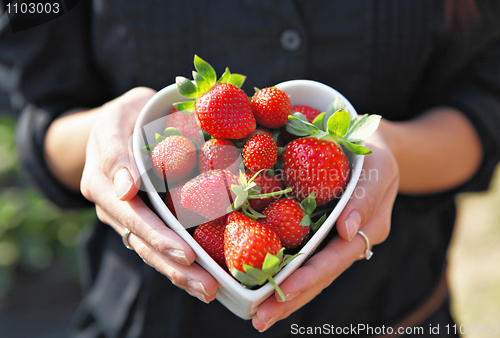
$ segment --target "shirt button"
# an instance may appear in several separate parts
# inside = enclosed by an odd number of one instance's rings
[[[298,31],[294,29],[287,29],[282,32],[282,33],[280,37],[280,43],[282,48],[288,51],[295,51],[299,49],[302,43],[302,39]]]

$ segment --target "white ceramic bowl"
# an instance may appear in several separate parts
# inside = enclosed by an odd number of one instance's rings
[[[268,283],[256,290],[251,290],[244,287],[217,264],[199,245],[173,215],[167,207],[156,190],[162,190],[162,186],[155,183],[155,177],[146,173],[152,168],[149,162],[145,161],[140,149],[146,145],[153,143],[155,133],[162,133],[165,127],[166,113],[170,111],[173,103],[186,100],[177,90],[177,85],[173,84],[156,93],[144,107],[139,116],[136,123],[133,136],[133,150],[136,163],[141,176],[143,187],[146,191],[153,207],[162,220],[191,246],[197,255],[196,261],[217,279],[218,283],[217,299],[232,312],[243,319],[250,319],[256,311],[257,307],[266,299],[274,293],[274,288]],[[334,225],[338,217],[348,201],[354,190],[360,175],[363,164],[363,157],[347,152],[352,168],[351,177],[346,189],[335,208],[321,227],[300,251],[302,253],[279,272],[274,278],[279,285],[310,256],[325,237]],[[289,96],[293,105],[308,105],[325,112],[329,104],[338,96],[344,101],[352,118],[357,117],[356,110],[342,95],[332,88],[319,82],[307,80],[292,80],[275,85],[280,89],[286,92]]]

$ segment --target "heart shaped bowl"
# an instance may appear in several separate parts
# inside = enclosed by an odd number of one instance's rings
[[[168,208],[160,194],[166,192],[165,182],[159,182],[152,172],[151,165],[147,157],[140,151],[144,146],[154,143],[155,133],[161,134],[165,128],[167,114],[171,109],[173,103],[187,100],[178,92],[176,84],[172,84],[161,90],[150,99],[142,110],[136,122],[133,135],[133,152],[137,167],[141,175],[142,183],[141,189],[146,191],[153,209],[166,224],[186,241],[195,252],[197,256],[196,260],[198,264],[208,271],[218,282],[217,300],[236,315],[244,319],[250,319],[256,311],[258,306],[276,291],[268,282],[257,289],[249,289],[244,287],[210,257],[186,229],[190,227],[180,223]],[[319,229],[300,250],[301,254],[282,269],[274,278],[278,285],[294,272],[315,250],[332,228],[354,191],[363,166],[364,157],[346,152],[351,165],[351,176],[346,189],[333,210]],[[346,98],[334,89],[324,84],[309,80],[291,80],[275,86],[287,93],[293,105],[308,105],[324,111],[337,96],[343,101],[352,118],[358,117],[356,111]]]

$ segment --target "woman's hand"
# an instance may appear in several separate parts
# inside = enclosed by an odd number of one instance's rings
[[[399,170],[396,160],[379,131],[366,140],[366,146],[374,152],[365,157],[363,172],[354,194],[339,217],[336,224],[339,235],[331,240],[326,247],[312,257],[301,267],[294,272],[279,286],[286,296],[286,301],[282,302],[279,296],[271,297],[261,304],[253,318],[253,326],[261,332],[267,329],[277,321],[287,317],[317,296],[323,289],[327,287],[365,252],[366,248],[365,241],[361,235],[357,235],[357,231],[362,230],[369,239],[371,245],[379,244],[386,239],[390,231],[392,207],[398,190],[399,180]]]
[[[150,88],[135,88],[116,99],[102,106],[98,117],[91,130],[86,150],[85,164],[81,182],[81,191],[86,198],[96,204],[97,215],[101,221],[113,227],[120,237],[127,227],[131,232],[128,238],[130,245],[145,262],[170,279],[173,284],[185,290],[192,295],[207,303],[215,298],[217,287],[216,281],[211,275],[198,265],[193,263],[195,259],[195,253],[184,240],[166,226],[160,218],[146,206],[140,198],[136,196],[140,182],[140,177],[133,158],[131,147],[131,138],[136,119],[143,106],[156,93]]]

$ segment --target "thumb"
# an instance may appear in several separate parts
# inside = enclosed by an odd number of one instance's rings
[[[129,200],[135,196],[138,192],[138,188],[128,168],[122,166],[115,174],[113,178],[113,184],[114,188],[117,198],[123,201]]]
[[[103,173],[111,180],[117,198],[124,201],[129,200],[137,194],[140,184],[140,176],[136,167],[132,147],[132,138],[133,130],[137,116],[142,108],[155,92],[148,88],[137,88],[130,91],[106,105],[101,126],[103,129],[98,132],[98,141],[101,152],[100,160]]]
[[[383,143],[377,142],[373,142],[370,147],[374,153],[365,156],[364,164],[363,168],[364,174],[361,175],[356,187],[349,201],[337,220],[337,230],[341,238],[345,240],[351,241],[354,237],[361,226],[373,217],[380,205],[382,200],[388,193],[389,189],[398,178],[398,171],[397,166],[392,154]],[[391,190],[391,197],[396,194]]]

